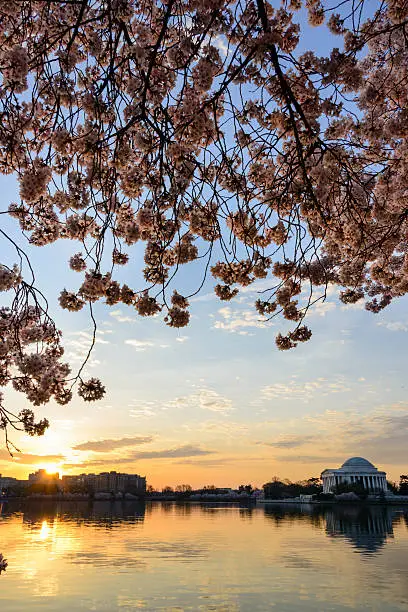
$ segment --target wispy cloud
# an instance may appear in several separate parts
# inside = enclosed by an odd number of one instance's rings
[[[204,449],[193,445],[187,444],[178,447],[153,451],[146,451],[135,454],[135,458],[140,459],[155,459],[170,458],[193,457],[214,454],[215,451]]]
[[[135,322],[137,318],[126,315],[125,315],[121,309],[117,309],[109,312],[109,316],[113,317],[114,319],[120,323]]]
[[[146,350],[147,348],[151,348],[155,346],[153,342],[145,340],[130,339],[126,339],[128,340],[125,340],[125,344],[129,345],[133,347],[134,347],[137,352],[142,352]]]
[[[230,49],[228,47],[227,41],[224,37],[220,36],[218,36],[213,39],[213,43],[220,51],[225,57],[230,53]]]
[[[66,470],[75,469],[73,468],[87,469],[93,467],[102,467],[107,468],[111,464],[113,469],[121,465],[129,465],[136,462],[134,460],[121,458],[112,460],[108,458],[103,459],[97,459],[89,460],[85,459],[82,461],[66,463],[63,465],[63,469]]]
[[[393,405],[386,405],[374,408],[370,411],[363,414],[358,410],[339,411],[335,410],[327,410],[323,413],[307,415],[298,423],[305,430],[304,434],[299,433],[293,434],[294,439],[304,439],[309,438],[310,442],[319,440],[315,453],[309,455],[292,453],[283,455],[277,454],[274,458],[279,461],[308,462],[320,462],[324,468],[329,461],[339,465],[350,456],[362,456],[379,465],[389,463],[396,463],[403,464],[406,456],[406,442],[408,434],[408,403],[401,403]],[[272,443],[271,445],[278,450],[284,448],[297,448],[297,446],[288,446]],[[335,455],[329,454],[333,448],[337,449]],[[291,438],[288,436],[289,443]]]
[[[214,468],[224,466],[234,460],[232,459],[218,458],[220,459],[182,459],[175,462],[179,465],[183,465],[198,466],[209,468]]]
[[[300,382],[293,380],[287,383],[277,383],[263,387],[261,390],[261,399],[299,400],[307,403],[317,395],[322,396],[337,393],[351,392],[351,388],[344,378],[340,377],[333,380],[329,380],[321,377],[310,381]]]
[[[401,331],[406,332],[408,331],[408,323],[406,323],[402,321],[379,321],[378,323],[377,321],[377,326],[385,327],[387,330],[395,332]]]
[[[232,333],[237,333],[241,335],[247,335],[247,328],[264,328],[268,326],[264,319],[263,321],[259,314],[254,310],[232,310],[230,306],[226,306],[219,309],[218,314],[219,318],[214,321],[213,326],[214,329],[218,329]]]
[[[135,452],[119,457],[107,457],[99,459],[85,459],[81,461],[63,464],[65,469],[72,469],[76,468],[85,469],[92,467],[100,467],[104,469],[114,469],[119,466],[131,466],[137,464],[141,460],[146,459],[150,460],[161,459],[172,459],[192,457],[200,457],[215,454],[215,451],[206,449],[190,444],[163,449],[139,452]]]
[[[361,299],[354,303],[344,304],[341,305],[341,310],[343,311],[358,310],[363,310],[365,307],[365,299]]]
[[[17,452],[13,453],[13,457],[11,457],[7,450],[0,449],[0,460],[7,460],[11,465],[14,461],[20,464],[28,464],[26,465],[52,463],[61,461],[65,459],[65,456],[61,454],[54,454],[42,455],[26,453],[21,453]]]
[[[70,362],[75,364],[82,363],[86,357],[92,345],[93,339],[93,335],[88,331],[83,330],[69,333],[64,338],[64,346],[66,351],[65,356],[68,360]],[[111,343],[104,336],[110,331],[108,330],[96,330],[95,345],[107,345]],[[101,364],[100,360],[95,358],[95,347],[86,365],[86,368],[93,368]]]
[[[168,407],[189,407],[193,408],[197,407],[209,411],[227,414],[233,410],[232,401],[210,388],[200,387],[193,394],[178,397],[166,403]]]
[[[157,416],[164,411],[177,409],[193,411],[199,409],[226,415],[230,413],[233,409],[232,401],[228,398],[215,391],[214,389],[203,386],[198,386],[192,393],[176,397],[172,399],[156,400],[149,400],[135,399],[128,404],[130,416],[135,418],[142,417],[152,417]]]
[[[104,452],[114,450],[118,448],[129,447],[145,444],[151,442],[154,438],[151,436],[136,436],[132,437],[126,437],[118,439],[104,439],[84,442],[73,447],[73,450],[100,452]]]
[[[310,435],[286,435],[288,436],[283,436],[279,439],[275,441],[269,442],[260,442],[260,444],[276,448],[290,449],[300,447],[315,441],[317,437]]]
[[[130,417],[134,418],[145,417],[151,417],[155,416],[158,412],[159,408],[157,402],[145,401],[146,402],[134,400],[129,406],[130,410],[129,413]]]
[[[319,301],[314,304],[313,305],[308,312],[308,317],[318,316],[323,317],[328,313],[336,309],[336,303],[331,301]]]
[[[223,439],[228,438],[236,439],[248,435],[250,430],[248,425],[230,420],[230,419],[223,421],[205,421],[200,423],[184,424],[183,427],[186,431],[199,432],[209,432],[214,436],[218,436]]]
[[[281,455],[276,459],[283,462],[313,463],[320,464],[322,471],[328,467],[339,467],[342,463],[344,461],[345,457],[340,454],[338,455],[325,455],[321,456],[317,455]]]

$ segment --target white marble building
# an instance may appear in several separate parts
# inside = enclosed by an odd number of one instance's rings
[[[368,492],[374,493],[387,492],[386,473],[379,470],[367,460],[361,457],[355,457],[348,459],[339,469],[327,469],[322,472],[321,477],[323,484],[323,492],[328,493],[333,492],[338,484],[359,484],[365,488]]]

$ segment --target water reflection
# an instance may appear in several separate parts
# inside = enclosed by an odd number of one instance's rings
[[[280,612],[353,611],[397,612],[408,609],[408,510],[388,507],[349,507],[283,506],[249,507],[172,503],[144,505],[136,502],[85,501],[65,502],[11,500],[0,507],[0,550],[8,555],[9,569],[0,579],[0,609],[9,612],[69,612],[73,610],[128,611],[143,608],[147,610],[184,610],[260,612],[274,608]]]
[[[52,525],[55,519],[65,520],[108,527],[120,526],[121,522],[144,522],[146,511],[145,504],[138,501],[107,501],[103,500],[89,501],[73,501],[65,502],[43,499],[26,500],[22,499],[16,499],[0,505],[0,517],[5,517],[17,514],[22,514],[23,522],[33,526],[45,521]]]
[[[400,522],[401,518],[401,514],[387,507],[368,507],[364,508],[354,507],[348,508],[341,508],[334,512],[328,512],[326,516],[326,531],[329,536],[334,537],[342,537],[349,541],[356,550],[363,554],[368,554],[375,553],[381,549],[394,534],[393,526],[394,522]]]
[[[293,525],[304,521],[317,530],[324,530],[329,538],[341,538],[350,543],[357,552],[369,554],[379,551],[394,535],[394,525],[403,521],[408,527],[408,509],[380,506],[333,506],[327,507],[307,505],[272,505],[264,507],[263,511],[266,519],[273,522],[275,527]],[[157,510],[157,505],[138,502],[110,501],[81,501],[61,502],[45,500],[12,500],[0,503],[0,519],[18,514],[22,516],[22,521],[29,529],[40,530],[42,540],[47,538],[56,521],[90,525],[108,529],[119,528],[124,523],[140,523],[145,520],[146,512],[148,516]],[[244,520],[251,520],[261,509],[252,507],[245,507],[229,504],[222,506],[215,504],[194,504],[188,503],[176,504],[170,502],[160,504],[161,515],[172,514],[188,519],[194,512],[210,516],[232,512]]]
[[[394,537],[394,524],[400,524],[403,520],[408,525],[408,512],[400,508],[381,506],[340,505],[325,507],[311,505],[287,506],[265,506],[265,515],[276,525],[306,521],[318,529],[324,528],[327,535],[331,538],[341,538],[349,542],[356,551],[365,555],[378,552],[388,541]]]

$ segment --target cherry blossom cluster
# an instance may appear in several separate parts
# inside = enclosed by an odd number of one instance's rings
[[[74,312],[103,299],[108,306],[122,302],[142,316],[162,316],[167,325],[180,328],[189,324],[189,294],[177,285],[180,267],[191,263],[202,270],[195,293],[202,287],[208,271],[215,280],[215,294],[222,300],[231,300],[244,288],[266,278],[271,287],[254,306],[261,317],[281,316],[292,329],[275,340],[282,351],[312,337],[304,321],[310,306],[324,295],[329,282],[339,286],[339,299],[348,304],[365,299],[367,311],[378,312],[408,291],[408,150],[406,139],[408,124],[408,47],[406,31],[408,4],[405,0],[345,0],[339,3],[329,0],[152,0],[95,0],[71,1],[13,0],[0,5],[0,172],[17,174],[21,200],[10,204],[9,211],[33,246],[41,246],[63,239],[75,242],[68,266],[80,275],[79,289],[60,287],[59,305]],[[23,380],[51,368],[54,382],[36,380],[34,392],[20,384],[31,401],[45,401],[55,393],[64,401],[67,396],[58,385],[68,376],[64,368],[51,363],[60,349],[52,343],[41,355],[17,357]],[[333,44],[322,57],[312,50],[300,51],[302,39],[310,26],[329,30]],[[143,283],[137,287],[117,281],[116,268],[133,261],[143,244]],[[22,283],[17,269],[0,267],[0,290],[13,290]],[[99,398],[104,387],[93,380],[79,388],[84,400]],[[308,25],[296,14],[304,8]]]
[[[29,404],[39,406],[48,403],[52,397],[59,405],[66,405],[72,398],[72,388],[78,377],[80,382],[77,393],[87,401],[101,398],[106,390],[96,378],[85,382],[78,376],[70,377],[70,366],[62,361],[64,350],[61,344],[61,334],[48,314],[46,304],[41,304],[41,297],[32,286],[23,281],[19,268],[16,264],[12,269],[0,266],[0,290],[7,294],[14,294],[11,307],[0,307],[0,386],[5,387],[10,384],[15,390],[24,394]],[[4,431],[7,447],[13,446],[8,437],[8,429],[20,429],[33,436],[43,434],[48,426],[48,419],[36,421],[34,413],[31,409],[23,408],[16,414],[4,406],[4,394],[0,392],[0,429]]]

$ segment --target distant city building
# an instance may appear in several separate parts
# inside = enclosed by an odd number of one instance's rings
[[[49,473],[44,469],[40,469],[35,472],[30,474],[28,478],[29,485],[39,484],[44,485],[52,485],[56,484],[56,485],[60,484],[59,474],[58,472],[54,473]]]
[[[146,478],[136,474],[118,473],[114,471],[97,474],[66,475],[62,476],[62,484],[63,490],[68,492],[79,491],[85,491],[91,493],[105,492],[108,493],[121,493],[144,494],[146,490]]]
[[[369,492],[374,493],[387,492],[386,473],[377,469],[374,465],[367,460],[361,457],[354,457],[349,459],[338,469],[327,469],[322,472],[321,477],[323,484],[323,493],[330,493],[335,491],[338,485],[359,485]]]
[[[29,483],[28,480],[21,480],[11,477],[5,477],[0,474],[0,495],[8,491],[27,487]]]

